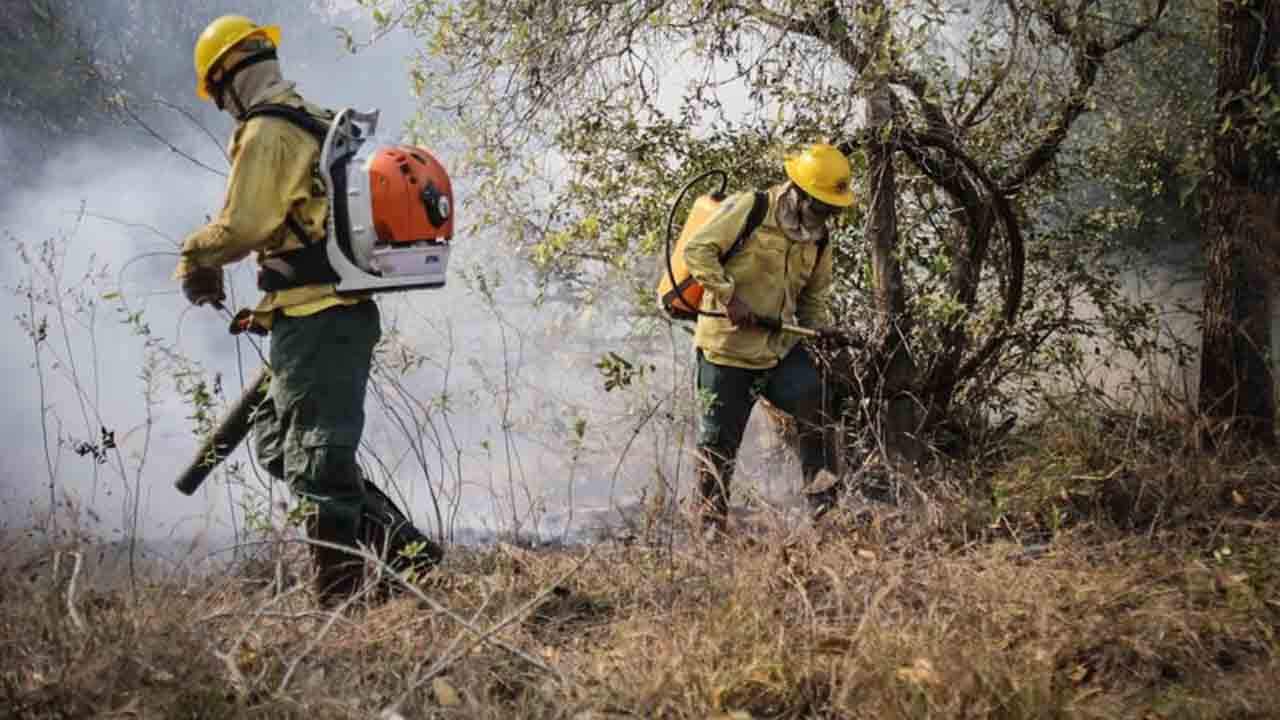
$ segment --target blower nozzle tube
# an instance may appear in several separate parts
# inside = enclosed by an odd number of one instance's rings
[[[229,409],[219,424],[201,446],[196,456],[175,482],[175,487],[186,496],[195,493],[217,466],[237,448],[251,430],[253,413],[267,397],[270,375],[269,369],[264,366],[255,375],[240,397]]]

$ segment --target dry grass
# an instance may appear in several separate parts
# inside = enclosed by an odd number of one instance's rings
[[[65,582],[54,583],[47,569],[4,572],[0,587],[0,702],[16,717],[375,717],[540,718],[662,717],[667,718],[1266,718],[1280,713],[1280,566],[1276,468],[1256,461],[1234,464],[1158,450],[1159,439],[1060,427],[1024,441],[1031,450],[1011,451],[980,493],[925,492],[931,499],[796,531],[771,521],[719,547],[688,543],[671,552],[638,544],[604,544],[588,550],[458,552],[421,590],[433,606],[411,596],[337,616],[318,612],[304,590],[280,595],[233,577],[183,587],[172,581],[107,595],[83,590],[73,599],[86,627],[80,631],[68,614]],[[492,635],[481,641],[458,620]]]

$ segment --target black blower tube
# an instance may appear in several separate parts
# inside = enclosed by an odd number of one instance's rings
[[[253,413],[268,396],[270,370],[264,366],[257,372],[240,397],[229,409],[219,424],[201,446],[195,458],[175,482],[175,487],[186,496],[195,493],[217,466],[237,448],[251,430]]]

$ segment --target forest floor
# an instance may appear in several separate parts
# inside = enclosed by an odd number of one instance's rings
[[[27,551],[12,531],[0,558],[0,701],[5,717],[200,718],[700,718],[1280,718],[1280,476],[1275,459],[1226,459],[1186,450],[1181,428],[1114,416],[1025,428],[976,459],[912,484],[898,505],[873,503],[800,526],[758,511],[725,542],[663,542],[659,533],[559,549],[530,550],[502,544],[457,552],[413,591],[384,603],[335,613],[319,610],[303,582],[272,583],[270,567],[247,565],[219,577],[154,578],[108,590],[86,581],[72,588],[72,547]],[[293,568],[304,568],[304,548],[292,546]]]

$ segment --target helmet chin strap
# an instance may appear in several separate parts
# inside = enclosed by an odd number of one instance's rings
[[[210,93],[219,109],[231,112],[237,119],[241,119],[248,110],[234,87],[235,78],[248,68],[263,62],[277,60],[277,52],[273,47],[250,54],[224,72],[220,80],[215,84],[211,83]],[[233,106],[228,110],[226,99],[228,94]]]
[[[228,84],[220,88],[219,92],[215,96],[215,102],[220,110],[226,111],[233,115],[237,120],[242,120],[247,113],[247,109],[244,105],[233,85]],[[229,102],[223,100],[226,98]]]

